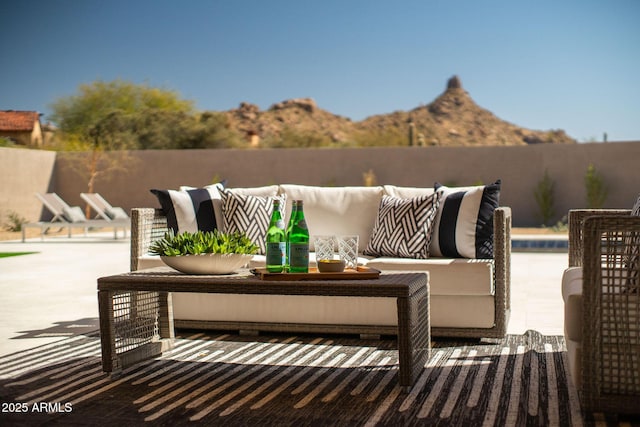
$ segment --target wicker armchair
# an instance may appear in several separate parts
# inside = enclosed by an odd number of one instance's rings
[[[565,301],[565,335],[569,352],[570,366],[584,411],[640,414],[640,217],[630,215],[631,210],[571,210],[569,214],[569,266],[563,278],[563,297]]]

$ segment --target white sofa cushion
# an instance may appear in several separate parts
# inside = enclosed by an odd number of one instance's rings
[[[435,192],[434,188],[430,187],[401,187],[393,185],[384,185],[383,188],[386,195],[394,197],[405,198],[410,198],[415,197],[426,196],[434,194]]]
[[[280,188],[280,194],[287,194],[287,217],[290,216],[292,200],[304,200],[303,208],[310,235],[359,235],[359,252],[363,251],[369,241],[377,214],[378,209],[383,193],[382,187],[323,187],[283,184]],[[312,237],[310,250],[314,250]]]
[[[439,258],[417,259],[386,257],[370,259],[366,266],[385,271],[428,271],[430,279],[430,295],[473,295],[477,296],[494,295],[493,283],[494,265],[493,260],[484,260],[457,258]]]
[[[173,293],[173,311],[175,319],[199,321],[290,323],[339,325],[366,325],[389,326],[397,325],[397,304],[395,298],[372,297],[347,297],[260,295]],[[493,296],[433,296],[430,301],[430,322],[432,327],[475,328],[489,328],[495,325],[495,304]]]
[[[290,323],[317,324],[382,325],[388,326],[397,324],[397,307],[395,298],[371,297],[338,297],[287,295],[215,294],[173,293],[173,306],[174,318],[182,320],[205,320],[239,322]]]
[[[431,327],[461,328],[492,328],[495,324],[495,297],[488,295],[467,296],[463,295],[432,295],[430,298],[430,323]]]
[[[565,339],[577,342],[582,342],[582,302],[583,272],[582,267],[571,267],[564,271],[562,279],[562,296],[564,303],[564,323]]]

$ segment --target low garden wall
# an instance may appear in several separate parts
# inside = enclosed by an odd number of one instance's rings
[[[640,179],[637,172],[640,142],[619,142],[566,145],[539,145],[508,147],[393,147],[341,149],[182,150],[135,151],[120,165],[127,168],[96,180],[95,191],[100,193],[113,204],[125,208],[159,206],[149,188],[176,188],[182,185],[201,186],[226,178],[229,187],[259,186],[280,183],[333,186],[375,184],[393,184],[403,186],[432,186],[436,181],[451,185],[469,185],[502,179],[501,205],[512,207],[514,226],[537,226],[543,223],[533,194],[546,171],[554,185],[554,214],[549,222],[551,226],[564,217],[569,208],[587,207],[585,177],[589,165],[593,164],[607,186],[606,208],[629,208],[640,191]],[[80,192],[86,191],[88,179],[79,177],[70,153],[58,153],[49,187],[71,204],[81,205]],[[20,176],[43,173],[33,166],[11,172]],[[22,213],[29,220],[39,219],[32,214],[38,209],[30,207]],[[7,196],[0,193],[0,209],[6,209]],[[34,190],[30,188],[22,192],[31,196]],[[11,202],[16,211],[23,206]],[[51,153],[33,151],[44,156]]]

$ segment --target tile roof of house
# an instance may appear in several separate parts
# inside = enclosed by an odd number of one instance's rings
[[[35,122],[39,120],[39,113],[35,111],[23,111],[5,110],[0,112],[0,131],[29,131],[33,130]]]

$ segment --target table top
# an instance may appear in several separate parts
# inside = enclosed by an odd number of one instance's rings
[[[230,275],[192,275],[181,273],[167,267],[158,267],[142,270],[98,278],[98,291],[118,291],[191,292],[214,293],[253,294],[306,295],[331,296],[409,297],[424,287],[428,288],[428,274],[424,272],[396,273],[382,273],[378,279],[316,280],[290,281],[269,281],[261,280],[246,269]]]

